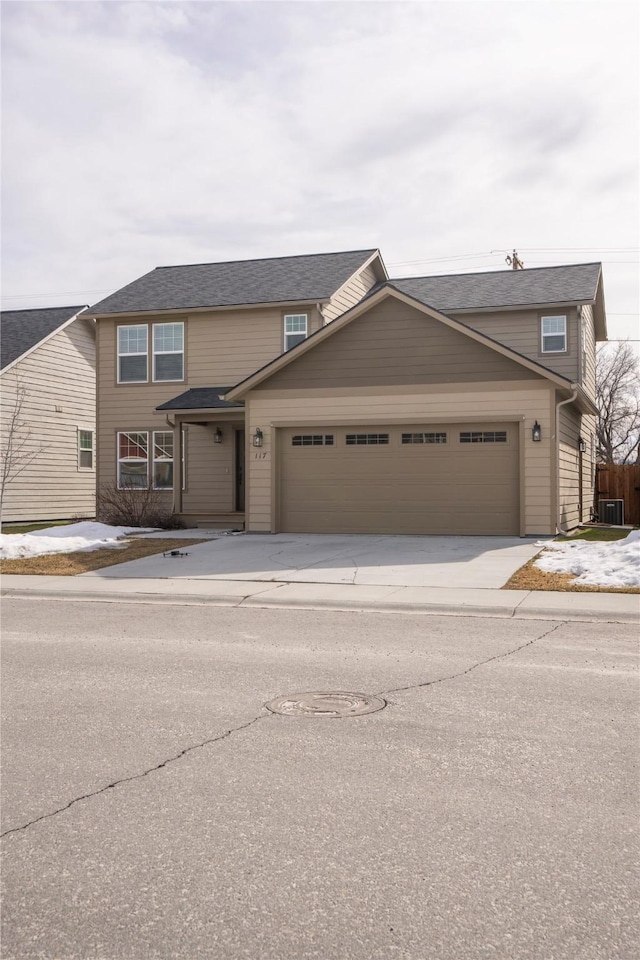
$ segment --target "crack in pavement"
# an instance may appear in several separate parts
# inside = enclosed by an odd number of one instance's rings
[[[38,823],[56,816],[66,811],[79,802],[96,797],[120,785],[141,779],[166,767],[192,752],[226,739],[237,733],[247,729],[261,720],[274,717],[272,713],[260,713],[248,722],[225,731],[221,734],[185,748],[174,755],[140,773],[119,779],[105,786],[75,798],[59,808],[36,818],[18,827],[11,828],[1,833],[0,838],[23,831]],[[558,621],[552,628],[541,634],[512,649],[477,662],[465,669],[453,674],[420,683],[380,691],[374,695],[385,698],[390,694],[400,693],[424,688],[460,678],[491,662],[507,658],[549,636],[569,621]]]
[[[248,722],[239,726],[226,731],[215,737],[209,738],[199,743],[185,748],[175,755],[140,773],[119,779],[100,788],[75,798],[56,810],[38,817],[21,826],[12,828],[0,833],[0,838],[25,830],[29,827],[64,812],[81,801],[91,799],[122,784],[138,780],[162,769],[192,752],[214,743],[224,740],[237,733],[248,728],[260,720],[269,718],[270,714],[264,713],[258,715]]]
[[[495,655],[484,660],[479,661],[466,669],[453,674],[420,683],[394,688],[380,692],[375,695],[383,697],[390,694],[399,693],[424,688],[441,683],[462,677],[491,662],[507,658],[551,635],[554,632],[562,626],[566,625],[569,621],[561,621],[555,623],[553,627],[548,630],[544,633],[531,639],[516,647],[503,653]]]

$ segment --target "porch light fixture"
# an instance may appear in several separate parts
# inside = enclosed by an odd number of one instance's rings
[[[532,439],[535,443],[541,441],[541,427],[537,420],[536,420],[532,428]]]
[[[217,427],[214,433],[213,440],[214,438],[214,443],[218,444],[222,443],[223,439],[223,432],[221,428]]]
[[[254,434],[252,438],[253,445],[256,447],[261,447],[263,443],[263,433],[261,429],[257,427]]]
[[[578,448],[579,452],[584,453],[586,452],[587,447],[586,440],[579,436],[578,441]]]

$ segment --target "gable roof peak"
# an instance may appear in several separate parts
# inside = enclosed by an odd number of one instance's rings
[[[0,369],[4,369],[16,362],[75,318],[80,313],[87,309],[85,304],[72,306],[3,310],[0,314],[1,331],[0,346]]]

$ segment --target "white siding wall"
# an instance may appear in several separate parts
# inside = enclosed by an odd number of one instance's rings
[[[4,450],[18,391],[24,386],[25,394],[20,417],[23,425],[18,435],[28,438],[25,448],[36,455],[28,466],[8,487],[4,497],[2,521],[31,521],[91,517],[95,515],[95,448],[93,470],[80,469],[78,465],[78,429],[95,430],[95,332],[93,321],[79,318],[2,375],[2,446]]]
[[[304,392],[255,390],[247,398],[247,429],[250,436],[258,426],[264,431],[264,442],[261,450],[250,449],[247,469],[250,492],[247,513],[247,529],[256,532],[272,531],[275,516],[276,470],[274,444],[275,428],[279,425],[350,423],[405,423],[424,418],[423,422],[446,422],[449,418],[461,421],[470,417],[488,422],[524,418],[524,437],[521,454],[522,499],[524,506],[524,535],[550,534],[555,528],[553,505],[555,497],[551,469],[552,438],[555,430],[551,419],[554,409],[553,390],[547,382],[528,381],[486,385],[468,384],[428,387],[365,388],[310,390]],[[531,429],[536,419],[542,426],[542,442],[534,443],[531,439]]]
[[[334,294],[323,310],[325,321],[328,322],[343,314],[361,300],[376,282],[376,277],[373,267],[369,265],[346,283]]]

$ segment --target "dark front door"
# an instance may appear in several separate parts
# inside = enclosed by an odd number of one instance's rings
[[[235,511],[244,512],[245,508],[245,430],[235,430]]]

